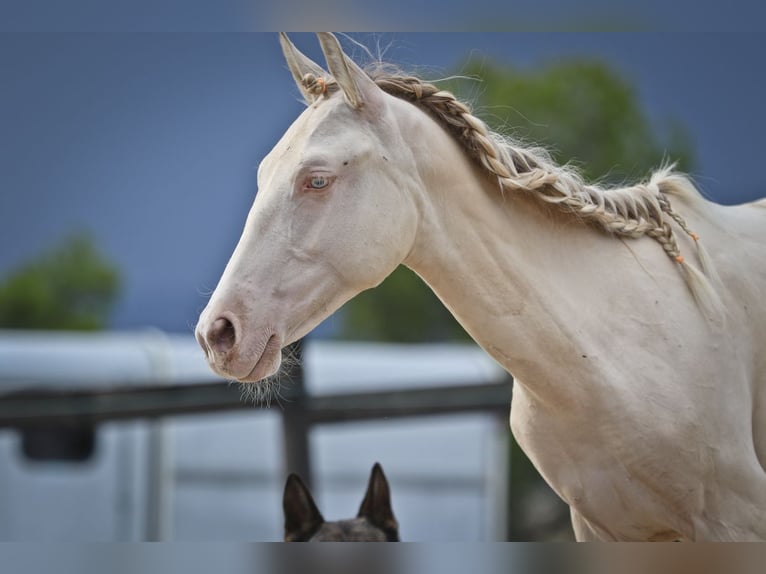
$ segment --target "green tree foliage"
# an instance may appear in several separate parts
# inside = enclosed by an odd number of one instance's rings
[[[614,184],[642,177],[667,159],[677,161],[680,169],[692,169],[693,150],[688,135],[677,122],[669,120],[659,134],[640,107],[637,94],[633,87],[604,63],[591,60],[556,61],[542,68],[525,71],[490,63],[469,66],[460,73],[465,76],[481,78],[481,83],[461,79],[443,87],[457,93],[461,100],[475,103],[476,113],[494,129],[519,141],[546,147],[559,163],[570,163],[578,167],[587,180]],[[375,340],[412,342],[469,338],[433,294],[414,273],[401,266],[378,287],[357,297],[346,306],[342,336]]]
[[[344,335],[353,339],[403,342],[408,343],[468,339],[467,335],[434,294],[416,274],[404,266],[400,266],[377,288],[363,292],[347,304],[343,318]]]
[[[573,163],[589,181],[597,180],[616,184],[644,176],[665,159],[678,162],[680,169],[691,169],[693,154],[689,137],[677,122],[668,119],[659,134],[640,107],[637,93],[632,86],[603,62],[591,60],[560,61],[528,72],[505,68],[495,64],[470,65],[466,71],[466,75],[483,79],[478,86],[477,109],[491,127],[518,140],[547,147],[558,163]],[[461,92],[460,86],[455,86],[456,94]]]
[[[118,293],[120,280],[117,269],[98,252],[91,237],[82,233],[71,236],[59,246],[24,264],[9,274],[0,284],[0,327],[15,329],[52,329],[95,330],[104,328]]]

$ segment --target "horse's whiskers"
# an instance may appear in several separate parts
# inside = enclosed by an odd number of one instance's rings
[[[243,402],[270,409],[272,400],[276,400],[277,405],[290,401],[283,394],[285,383],[290,381],[290,373],[300,364],[300,360],[295,352],[290,348],[284,348],[282,351],[282,359],[279,371],[273,375],[257,382],[253,382],[239,383],[242,403]],[[231,384],[236,381],[230,381]]]

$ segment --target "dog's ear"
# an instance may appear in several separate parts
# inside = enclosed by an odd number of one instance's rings
[[[283,507],[285,518],[285,535],[284,540],[288,542],[295,541],[308,541],[323,524],[324,520],[315,503],[308,489],[297,475],[291,474],[287,477],[283,498]]]
[[[372,469],[366,494],[358,512],[358,517],[362,517],[385,533],[389,541],[398,541],[398,523],[392,511],[389,486],[380,464],[376,462]]]

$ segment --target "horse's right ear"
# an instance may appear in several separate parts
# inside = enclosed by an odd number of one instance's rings
[[[324,69],[298,50],[290,40],[285,33],[280,33],[280,43],[288,66],[298,87],[302,94],[306,103],[309,104],[314,101],[315,95],[306,89],[304,79],[305,74],[311,74],[316,78],[324,78],[329,75]]]
[[[308,489],[297,475],[291,473],[286,482],[283,498],[283,507],[285,518],[285,541],[306,541],[324,524],[324,519],[318,509]]]
[[[338,40],[332,33],[321,32],[317,34],[329,71],[343,92],[346,100],[353,108],[359,109],[366,105],[369,108],[373,108],[380,102],[382,91],[368,75],[349,57],[344,53]]]

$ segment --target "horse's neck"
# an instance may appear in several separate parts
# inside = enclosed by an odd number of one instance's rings
[[[438,146],[439,156],[430,158],[432,169],[421,171],[430,175],[430,181],[424,182],[426,200],[421,202],[421,226],[415,245],[405,263],[424,279],[472,337],[516,378],[536,384],[535,391],[541,394],[562,375],[593,368],[583,358],[595,344],[589,337],[598,337],[598,311],[582,307],[586,302],[573,300],[571,293],[588,292],[593,276],[583,274],[581,263],[593,255],[591,242],[604,239],[582,226],[565,222],[554,212],[514,193],[502,194],[493,181],[475,168],[454,142]],[[561,398],[561,389],[551,388],[551,399]]]
[[[535,235],[521,238],[510,217],[480,193],[474,193],[466,188],[467,196],[475,196],[473,200],[457,204],[453,201],[443,203],[444,212],[437,218],[424,217],[423,222],[427,230],[418,239],[418,244],[406,263],[423,278],[473,338],[507,369],[519,377],[524,376],[520,371],[534,369],[539,349],[546,349],[553,354],[564,352],[562,344],[574,335],[560,318],[550,315],[549,296],[539,279],[545,274],[528,269],[536,251],[532,244],[536,240]],[[529,229],[529,221],[523,227]]]

